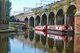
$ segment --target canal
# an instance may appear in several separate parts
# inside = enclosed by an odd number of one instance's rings
[[[31,30],[27,29],[28,30],[20,30],[16,32],[8,33],[0,33],[0,53],[57,53],[55,52],[62,53],[72,53],[73,52],[73,48],[72,50],[73,46],[69,45],[72,43],[66,44],[67,46],[65,47],[68,47],[68,50],[64,49],[64,42],[61,40],[55,40],[51,38],[43,37],[45,36],[41,34],[37,34],[33,31],[35,30]],[[69,49],[69,52],[64,52],[65,50],[68,51]],[[71,42],[73,41],[68,41]],[[57,44],[54,44],[55,43]]]

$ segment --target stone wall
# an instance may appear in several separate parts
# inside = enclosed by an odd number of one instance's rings
[[[9,29],[8,24],[0,24],[0,30],[4,29],[8,29],[8,27]]]

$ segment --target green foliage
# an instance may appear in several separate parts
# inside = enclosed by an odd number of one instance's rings
[[[9,16],[10,16],[11,4],[12,3],[8,0],[7,2],[6,0],[6,15]]]
[[[71,0],[67,0],[67,4],[70,5]]]
[[[7,19],[11,22],[15,21],[14,20],[14,16],[12,16]]]
[[[11,6],[11,2],[8,0],[6,2],[6,15],[8,19],[8,21],[11,21],[11,18],[13,20],[10,16]]]
[[[6,2],[6,15],[8,18],[9,19],[10,18],[10,14],[11,6],[11,2],[8,0]],[[2,1],[0,1],[0,13],[1,11],[1,9]],[[0,14],[0,21],[1,19],[1,13]]]
[[[41,8],[37,8],[39,9],[33,9],[32,11],[36,14],[40,14],[44,12]]]

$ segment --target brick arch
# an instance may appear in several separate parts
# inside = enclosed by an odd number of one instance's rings
[[[28,18],[26,17],[24,20],[25,24],[26,23],[28,22]]]
[[[8,24],[8,20],[4,19],[2,19],[1,24]]]
[[[56,17],[56,24],[59,25],[63,25],[64,23],[64,13],[63,9],[59,9],[57,12]]]
[[[29,19],[29,26],[34,27],[34,17],[31,16]]]
[[[47,23],[47,15],[44,13],[41,17],[41,25],[46,25]]]
[[[53,25],[54,24],[55,16],[54,12],[50,12],[48,18],[48,25]]]
[[[35,19],[35,26],[39,25],[40,23],[40,16],[38,14]]]
[[[69,25],[74,26],[74,16],[76,12],[76,6],[74,5],[70,5],[67,10],[66,16],[67,18],[66,19],[66,23]]]

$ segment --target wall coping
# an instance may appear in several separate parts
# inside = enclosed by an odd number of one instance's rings
[[[76,16],[80,16],[80,11],[77,11],[75,15]]]

